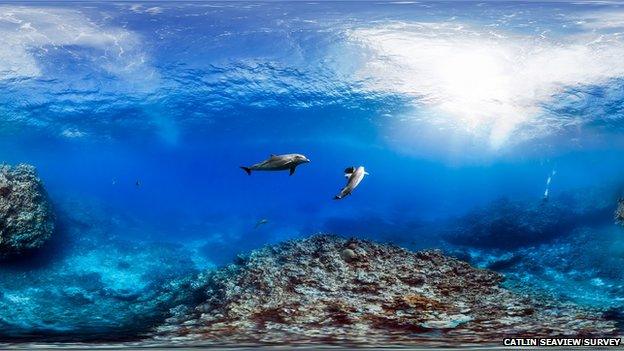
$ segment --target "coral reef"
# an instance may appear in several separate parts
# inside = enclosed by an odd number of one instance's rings
[[[564,301],[596,308],[623,308],[624,274],[620,268],[624,263],[624,239],[619,228],[613,224],[613,218],[619,224],[624,213],[624,202],[620,200],[614,217],[613,211],[614,195],[623,192],[618,184],[587,189],[576,189],[546,203],[538,204],[523,203],[518,201],[499,201],[454,222],[446,228],[449,232],[446,236],[447,243],[437,246],[450,255],[465,260],[475,266],[505,273],[506,280],[505,285],[516,291],[539,292],[559,301]]]
[[[160,322],[164,313],[170,308],[192,297],[193,291],[189,287],[191,281],[175,277],[192,274],[192,263],[184,249],[151,243],[141,245],[119,242],[99,243],[95,247],[81,246],[83,252],[74,254],[51,266],[39,269],[0,268],[3,278],[0,284],[0,340],[78,340],[136,338],[137,334]],[[142,262],[139,266],[133,262]]]
[[[71,201],[64,200],[57,205],[57,231],[45,250],[40,251],[24,260],[3,262],[0,269],[0,342],[85,341],[101,341],[138,340],[139,334],[162,322],[170,308],[183,303],[190,303],[202,296],[201,291],[193,289],[193,278],[203,267],[197,267],[191,250],[178,244],[159,243],[127,238],[133,226],[145,236],[144,225],[131,216],[122,216],[109,211],[97,202]]]
[[[13,167],[6,165],[0,165],[0,259],[19,254],[29,250],[40,248],[45,242],[49,240],[54,230],[54,215],[46,193],[40,180],[37,175],[34,167],[24,164]]]
[[[616,210],[615,213],[615,221],[620,225],[624,226],[624,198],[620,198],[618,201],[618,205]]]
[[[550,242],[538,245],[507,250],[480,249],[460,247],[445,250],[451,255],[462,258],[476,266],[504,272],[506,279],[504,286],[512,287],[514,291],[539,292],[559,301],[566,301],[585,306],[600,308],[619,308],[624,305],[624,273],[621,268],[624,264],[624,238],[621,234],[621,230],[612,224],[597,227],[576,229],[566,236],[557,238]]]
[[[411,252],[395,246],[320,234],[307,239],[291,241],[254,251],[248,256],[241,256],[234,265],[198,276],[194,284],[205,288],[204,302],[196,305],[182,304],[173,309],[166,323],[154,329],[153,336],[156,341],[163,342],[232,344],[237,343],[294,343],[411,344],[427,342],[462,343],[500,342],[503,337],[518,336],[610,335],[615,332],[614,322],[605,320],[600,312],[516,294],[499,286],[504,277],[495,272],[473,268],[467,263],[445,256],[439,251]]]
[[[568,234],[576,228],[598,225],[609,222],[612,211],[612,205],[600,190],[584,190],[574,194],[565,194],[548,202],[537,202],[529,203],[505,199],[501,199],[483,208],[473,211],[462,217],[449,222],[442,231],[445,239],[452,244],[463,245],[480,248],[494,248],[507,249],[540,244]]]

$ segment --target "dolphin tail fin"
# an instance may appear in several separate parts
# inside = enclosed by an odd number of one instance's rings
[[[340,195],[336,195],[334,198],[334,200],[338,200],[342,199],[342,196]]]
[[[245,171],[248,175],[251,175],[251,169],[248,167],[241,166],[240,168]]]

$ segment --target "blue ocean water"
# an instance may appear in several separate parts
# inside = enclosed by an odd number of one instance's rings
[[[624,7],[616,2],[469,2],[387,1],[347,2],[46,2],[4,2],[0,8],[0,161],[10,164],[27,163],[35,165],[63,222],[52,253],[25,269],[20,262],[6,266],[0,280],[0,325],[8,326],[3,337],[28,335],[34,330],[74,332],[123,325],[116,318],[126,306],[113,296],[107,305],[87,304],[70,312],[65,307],[42,318],[33,311],[66,299],[67,291],[51,298],[34,294],[26,282],[14,282],[22,274],[65,274],[63,270],[97,275],[96,282],[121,294],[147,296],[154,282],[231,262],[236,254],[282,240],[326,232],[389,241],[414,248],[449,246],[434,226],[505,198],[532,206],[541,202],[547,187],[551,198],[585,192],[587,188],[608,188],[599,197],[615,206],[624,172]],[[622,275],[584,275],[587,290],[564,292],[577,301],[600,305],[621,293]],[[257,172],[248,177],[239,167],[264,160],[272,154],[301,153],[311,159],[291,176],[286,172]],[[608,213],[600,222],[611,235],[596,230],[596,258],[612,247],[610,268],[624,252],[620,231]],[[338,202],[332,199],[344,185],[343,169],[363,164],[370,173],[352,195]],[[173,249],[137,262],[140,246]],[[545,288],[565,290],[578,283],[565,284],[565,277],[544,281]],[[128,271],[110,256],[141,266]],[[92,315],[101,316],[102,323],[88,324]],[[69,244],[87,240],[89,249]],[[50,281],[39,281],[37,288],[45,290]],[[66,287],[76,281],[68,275]]]

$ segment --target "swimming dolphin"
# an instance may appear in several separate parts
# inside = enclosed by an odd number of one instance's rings
[[[248,167],[241,166],[240,168],[244,170],[248,175],[251,175],[251,171],[271,171],[290,170],[290,176],[294,173],[297,166],[304,163],[308,163],[311,161],[303,155],[299,154],[287,154],[283,155],[272,155],[266,160]]]
[[[364,177],[366,175],[370,174],[364,170],[366,169],[362,166],[356,168],[352,167],[345,169],[345,175],[348,179],[347,181],[347,185],[343,188],[339,194],[334,197],[334,199],[338,200],[343,198],[351,194],[353,190],[357,187]]]

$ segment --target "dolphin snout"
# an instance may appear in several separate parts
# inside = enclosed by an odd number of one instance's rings
[[[308,163],[311,162],[308,158],[304,158],[303,161],[304,163]]]

